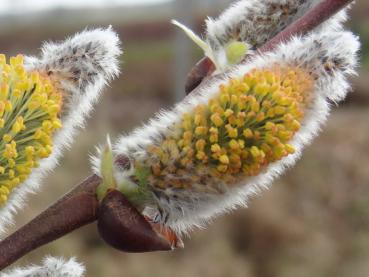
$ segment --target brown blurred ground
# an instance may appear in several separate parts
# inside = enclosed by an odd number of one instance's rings
[[[68,257],[75,256],[87,266],[87,277],[106,276],[130,276],[134,277],[149,276],[233,276],[237,277],[308,276],[369,276],[369,67],[369,4],[365,1],[358,1],[352,13],[353,17],[349,24],[361,37],[363,43],[362,58],[363,63],[359,77],[354,79],[354,91],[343,105],[334,111],[322,133],[304,153],[303,158],[266,192],[251,202],[249,208],[240,210],[217,220],[207,228],[193,233],[191,239],[186,239],[186,249],[171,253],[124,254],[109,248],[99,239],[94,225],[85,227],[21,259],[18,264],[38,263],[45,254]],[[87,128],[78,138],[70,151],[65,156],[59,168],[45,180],[43,193],[31,197],[29,208],[16,218],[18,226],[28,221],[90,172],[88,159],[96,144],[103,142],[106,132],[116,135],[122,131],[127,132],[159,110],[172,104],[173,94],[173,29],[167,22],[173,15],[166,13],[159,18],[146,18],[140,22],[139,18],[133,23],[108,18],[96,20],[91,19],[80,22],[59,19],[68,11],[59,11],[43,19],[34,19],[31,24],[21,24],[21,20],[16,19],[1,28],[0,37],[1,52],[12,54],[19,52],[34,54],[43,40],[58,39],[89,26],[114,24],[124,42],[123,73],[106,92],[88,123]],[[194,62],[200,53],[194,50]]]

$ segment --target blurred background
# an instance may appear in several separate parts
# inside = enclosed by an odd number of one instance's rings
[[[353,91],[339,109],[335,109],[321,135],[305,151],[302,159],[266,192],[251,201],[248,209],[241,209],[217,220],[206,229],[194,232],[190,239],[185,239],[186,249],[168,253],[128,254],[117,252],[107,246],[99,239],[95,225],[87,226],[26,256],[16,264],[21,265],[39,262],[44,255],[63,256],[68,257],[75,256],[87,266],[87,277],[150,276],[242,276],[246,277],[299,276],[369,276],[369,15],[369,1],[360,0],[352,10],[348,27],[360,36],[362,44],[360,76],[353,79]],[[44,181],[43,192],[31,197],[29,208],[17,217],[17,227],[27,222],[90,173],[89,164],[89,155],[94,152],[94,145],[104,142],[107,131],[114,137],[120,133],[129,131],[146,120],[161,108],[168,107],[183,97],[183,84],[185,75],[202,54],[186,37],[169,23],[170,19],[175,18],[191,26],[200,34],[203,30],[205,16],[216,16],[232,1],[222,0],[180,0],[176,1],[160,0],[0,0],[0,52],[10,55],[19,53],[37,54],[42,41],[58,40],[86,28],[112,25],[122,38],[125,53],[122,57],[122,74],[107,90],[87,124],[87,128],[78,138],[63,159],[59,168]]]

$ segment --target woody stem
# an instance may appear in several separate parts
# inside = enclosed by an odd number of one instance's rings
[[[67,234],[80,227],[95,221],[98,208],[98,201],[95,195],[95,191],[101,180],[97,175],[91,175],[69,192],[35,218],[2,241],[0,243],[0,271],[21,257],[35,249],[59,238]]]

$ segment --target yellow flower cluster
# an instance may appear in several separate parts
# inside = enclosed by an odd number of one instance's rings
[[[277,67],[255,70],[239,79],[233,79],[219,87],[219,91],[208,103],[198,105],[193,111],[183,115],[180,124],[176,125],[160,145],[151,145],[148,150],[149,158],[142,163],[151,168],[152,174],[150,182],[155,186],[163,188],[167,187],[186,188],[192,187],[194,183],[208,185],[208,181],[223,180],[228,185],[234,184],[246,176],[256,175],[270,163],[281,159],[289,154],[294,153],[294,147],[289,144],[295,133],[299,130],[305,107],[309,104],[313,82],[309,74],[297,68],[288,67],[284,68]]]
[[[19,184],[27,179],[33,168],[37,167],[39,160],[49,156],[52,150],[52,136],[55,131],[61,127],[61,123],[59,119],[59,115],[62,104],[62,96],[60,92],[56,90],[49,79],[36,72],[27,73],[24,67],[22,55],[11,57],[8,65],[5,55],[0,54],[0,135],[1,139],[0,146],[0,205],[7,201],[9,193]]]

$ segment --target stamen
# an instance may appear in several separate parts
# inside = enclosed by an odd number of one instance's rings
[[[166,187],[187,188],[192,186],[196,183],[207,185],[207,180],[214,178],[225,180],[228,185],[236,184],[243,178],[258,174],[271,163],[279,160],[295,152],[294,148],[290,143],[295,133],[299,130],[306,106],[309,105],[313,82],[309,74],[298,68],[276,66],[269,69],[262,69],[254,70],[241,78],[237,79],[232,79],[219,87],[218,93],[205,104],[200,104],[191,111],[183,115],[181,121],[171,129],[161,144],[151,146],[147,149],[148,157],[135,162],[149,168],[153,174],[150,180],[153,185],[159,187]]]
[[[37,167],[40,159],[48,157],[52,151],[52,137],[56,130],[62,127],[59,117],[62,104],[62,97],[61,92],[56,90],[50,80],[46,77],[42,76],[37,72],[27,73],[23,65],[23,56],[19,55],[15,57],[10,58],[9,64],[7,64],[5,55],[0,54],[0,136],[2,140],[0,143],[0,204],[6,203],[9,195],[16,186],[27,179],[33,168]]]

